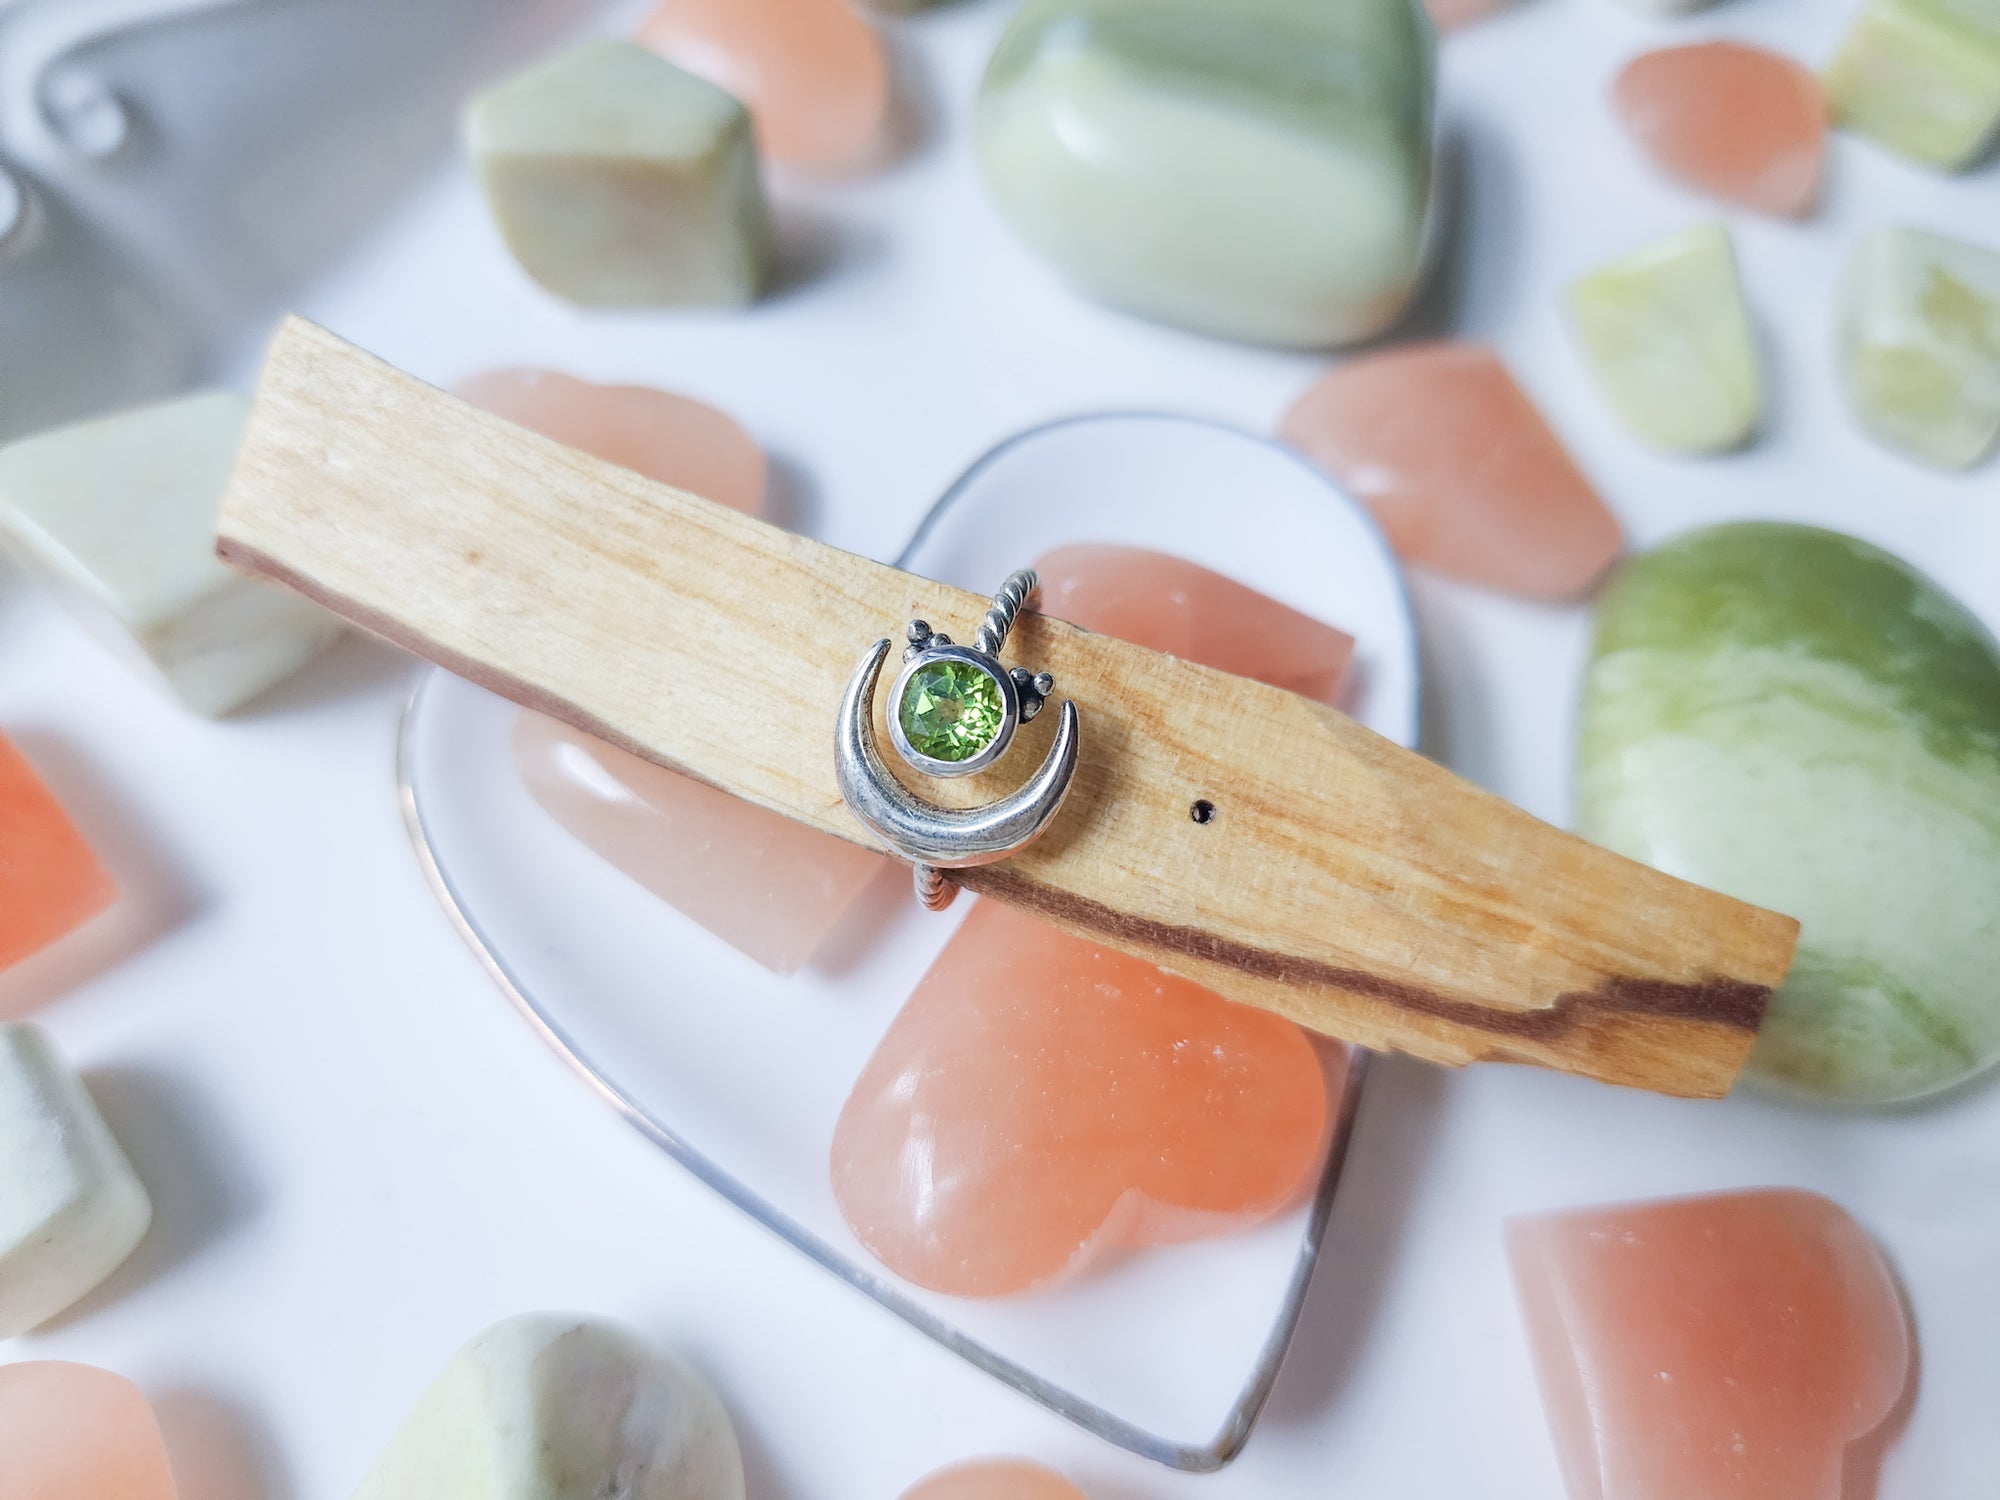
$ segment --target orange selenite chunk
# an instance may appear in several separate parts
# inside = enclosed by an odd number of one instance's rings
[[[522,712],[513,738],[516,765],[531,793],[569,833],[670,904],[769,969],[794,972],[841,921],[885,861],[880,856],[674,773],[538,714]],[[457,387],[463,399],[559,441],[747,513],[761,509],[766,480],[765,455],[730,417],[701,403],[650,388],[600,386],[544,370],[507,370],[474,377]]]
[[[1251,677],[1332,705],[1355,648],[1351,636],[1216,572],[1170,555],[1134,547],[1086,543],[1054,549],[1036,563],[1044,585],[1038,610],[1074,624],[1240,676]]]
[[[773,158],[819,171],[838,172],[865,165],[881,146],[889,110],[890,74],[886,47],[869,22],[846,0],[664,0],[642,26],[637,41],[731,93],[749,109],[761,148]]]
[[[1778,216],[1803,216],[1813,207],[1818,189],[1830,107],[1815,73],[1783,55],[1737,42],[1717,41],[1653,51],[1631,61],[1618,76],[1614,92],[1619,115],[1647,153],[1669,174],[1706,193]]]
[[[1042,1465],[1019,1459],[984,1459],[965,1462],[931,1474],[904,1492],[900,1500],[1086,1500],[1082,1492],[1061,1475]]]
[[[1509,1228],[1510,1249],[1550,1419],[1571,1500],[1840,1500],[1845,1449],[1883,1424],[1902,1394],[1910,1365],[1910,1338],[1898,1292],[1880,1252],[1847,1213],[1821,1196],[1794,1190],[1764,1190],[1584,1210],[1516,1221]]]
[[[740,425],[723,412],[692,399],[648,387],[599,385],[552,371],[533,369],[503,369],[480,374],[458,383],[454,392],[467,402],[552,439],[670,485],[746,513],[757,514],[763,507],[767,478],[766,456]]]
[[[0,1500],[175,1500],[176,1489],[159,1425],[148,1402],[136,1387],[118,1375],[84,1365],[55,1362],[29,1362],[0,1366]]]
[[[1229,1002],[1196,984],[992,902],[981,902],[939,955],[859,1078],[836,1127],[832,1178],[841,1210],[867,1248],[899,1275],[937,1290],[975,1296],[1007,1295],[1063,1279],[1114,1249],[1224,1234],[1271,1217],[1303,1195],[1323,1154],[1331,1115],[1324,1070],[1313,1044],[1292,1022]],[[1060,547],[1039,559],[1043,611],[1087,628],[1331,701],[1353,650],[1351,637],[1208,569],[1150,550],[1107,544]]]
[[[55,798],[23,756],[4,736],[0,736],[0,970],[44,949],[108,907],[117,896],[115,884]]]
[[[523,711],[515,724],[515,763],[531,793],[566,831],[656,895],[759,963],[780,974],[797,971],[841,922],[887,862],[887,858],[675,773],[534,712]]]
[[[886,1266],[919,1285],[963,1296],[995,1296],[1024,1291],[1070,1275],[1117,1248],[1183,1241],[1245,1228],[1295,1203],[1307,1188],[1327,1137],[1328,1091],[1318,1054],[1298,1027],[991,901],[981,901],[947,944],[867,1064],[840,1116],[833,1144],[833,1184],[841,1210],[859,1238]]]
[[[1572,599],[1596,581],[1623,548],[1620,526],[1533,403],[1492,350],[1470,343],[1442,342],[1395,348],[1354,358],[1325,376],[1294,403],[1281,422],[1281,435],[1372,509],[1397,553],[1407,561],[1501,590],[1547,599]]]

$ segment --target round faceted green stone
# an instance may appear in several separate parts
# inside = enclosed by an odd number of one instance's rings
[[[1001,729],[1005,706],[999,683],[992,674],[969,662],[947,659],[923,664],[909,678],[900,702],[900,722],[909,747],[922,756],[941,761],[958,762],[972,758],[991,744]]]

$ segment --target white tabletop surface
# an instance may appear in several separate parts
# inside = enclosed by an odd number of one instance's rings
[[[435,906],[412,859],[393,796],[392,741],[415,668],[391,650],[355,639],[250,709],[220,724],[183,715],[12,576],[0,576],[0,725],[20,739],[163,917],[151,938],[38,1013],[87,1076],[157,1200],[157,1225],[131,1264],[59,1326],[0,1349],[0,1358],[74,1358],[124,1371],[155,1395],[171,1433],[187,1500],[336,1500],[347,1493],[450,1351],[489,1321],[536,1307],[608,1313],[680,1349],[715,1381],[740,1426],[755,1500],[888,1500],[927,1469],[978,1452],[1015,1451],[1055,1462],[1100,1500],[1172,1495],[1546,1498],[1561,1492],[1503,1265],[1497,1225],[1506,1212],[1745,1181],[1726,1150],[1691,1159],[1658,1146],[1684,1125],[1793,1128],[1775,1106],[1659,1104],[1515,1069],[1449,1075],[1393,1059],[1375,1072],[1321,1270],[1290,1362],[1246,1455],[1218,1477],[1172,1476],[1066,1427],[843,1288],[682,1173],[598,1103],[504,1005]],[[1190,410],[1265,431],[1325,359],[1226,346],[1138,323],[1079,301],[1006,235],[967,162],[966,107],[1003,0],[969,0],[894,28],[927,118],[918,148],[887,172],[847,187],[779,186],[784,219],[814,250],[787,288],[747,316],[583,316],[535,292],[505,257],[457,163],[394,214],[300,309],[428,379],[514,362],[658,383],[709,399],[738,416],[780,458],[792,514],[822,538],[889,557],[943,485],[997,438],[1053,415],[1121,406]],[[1767,41],[1811,62],[1827,57],[1850,5],[1829,0],[1730,0],[1691,22],[1649,26],[1602,0],[1523,0],[1518,12],[1446,41],[1442,96],[1464,179],[1457,237],[1422,325],[1498,343],[1642,545],[1701,521],[1750,514],[1823,521],[1892,546],[2000,624],[2000,476],[1932,476],[1872,447],[1847,423],[1831,373],[1831,295],[1844,247],[1860,229],[1905,221],[1992,239],[2000,228],[1997,172],[1944,181],[1850,139],[1835,143],[1827,209],[1804,226],[1730,218],[1769,350],[1775,416],[1748,453],[1693,463],[1641,451],[1595,393],[1559,315],[1562,284],[1594,262],[1716,211],[1653,177],[1613,122],[1604,95],[1618,60],[1649,45],[1719,33]],[[2000,1331],[1994,1226],[1961,1205],[2000,1196],[2000,1147],[1894,1155],[1924,1128],[1841,1123],[1851,1154],[1801,1161],[1798,1179],[1847,1193],[1906,1271],[1925,1352],[1925,1396],[1883,1479],[1885,1498],[1970,1495],[2000,1469],[2000,1426],[1927,1416],[1937,1403],[1993,1402]],[[1546,817],[1564,817],[1571,701],[1587,618],[1419,578],[1434,754]],[[1600,1106],[1630,1143],[1578,1140],[1550,1123]],[[2000,1089],[1983,1088],[1944,1107],[1985,1126],[2000,1141]]]

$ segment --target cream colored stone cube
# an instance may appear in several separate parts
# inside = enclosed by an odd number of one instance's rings
[[[218,511],[250,408],[246,397],[210,391],[28,437],[0,451],[0,540],[118,650],[155,668],[184,706],[202,714],[223,715],[296,671],[335,639],[341,628],[334,616],[287,590],[246,577],[221,563],[215,554]]]
[[[576,303],[598,306],[731,305],[754,300],[766,278],[771,250],[770,225],[748,113],[732,96],[636,44],[603,41],[587,43],[502,80],[471,100],[462,125],[465,144],[497,227],[520,265],[545,288]]]

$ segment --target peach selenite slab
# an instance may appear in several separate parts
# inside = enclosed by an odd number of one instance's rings
[[[0,971],[40,951],[108,908],[117,896],[116,885],[48,788],[13,744],[0,734]]]
[[[1201,1239],[1252,1225],[1293,1204],[1306,1190],[1327,1138],[1328,1090],[1318,1054],[1301,1029],[1273,1015],[1235,1004],[1133,957],[1091,944],[996,902],[980,901],[948,943],[869,1060],[838,1120],[832,1150],[833,1186],[842,1212],[866,1248],[897,1274],[933,1290],[964,1296],[1007,1296],[1065,1279],[1118,1248]]]
[[[1646,151],[1667,173],[1709,194],[1778,216],[1803,216],[1813,208],[1818,189],[1830,106],[1816,74],[1784,55],[1738,42],[1713,41],[1648,52],[1627,63],[1614,85],[1614,100],[1623,122]]]
[[[1120,545],[1082,544],[1053,549],[1036,563],[1043,582],[1040,612],[1237,675],[1251,677],[1333,705],[1354,651],[1353,637],[1216,572],[1167,554]]]
[[[1465,342],[1438,342],[1393,348],[1346,361],[1308,389],[1282,418],[1279,434],[1371,508],[1400,557],[1466,580],[1535,598],[1568,600],[1591,586],[1624,545],[1619,525],[1544,418],[1492,349]]]
[[[880,148],[889,111],[890,73],[886,48],[868,20],[846,0],[664,0],[641,26],[637,41],[733,94],[749,109],[760,146],[770,157],[821,172],[841,172],[865,165]]]
[[[1507,1237],[1549,1416],[1571,1500],[1841,1500],[1845,1449],[1883,1424],[1903,1392],[1910,1365],[1910,1338],[1899,1293],[1883,1258],[1864,1231],[1840,1207],[1814,1194],[1781,1188],[1596,1208],[1513,1221]]]
[[[796,971],[842,920],[889,861],[883,856],[812,829],[623,751],[542,715],[523,710],[515,724],[514,751],[517,767],[533,796],[567,831],[649,890],[759,963],[781,975]]]
[[[1151,964],[1071,936],[1031,916],[982,901],[938,956],[858,1079],[835,1130],[832,1179],[843,1214],[868,1249],[898,1274],[931,1289],[972,1296],[1008,1295],[1067,1278],[1115,1249],[1212,1236],[1255,1224],[1298,1200],[1323,1153],[1331,1115],[1320,1055],[1295,1024],[1233,1004]],[[1354,648],[1351,637],[1219,574],[1167,554],[1125,546],[1086,544],[1055,549],[1038,560],[1044,611],[1083,627],[1332,701]]]
[[[900,1500],[1085,1500],[1084,1493],[1058,1473],[1042,1465],[1024,1459],[996,1458],[967,1461],[938,1471],[921,1480],[904,1492]]]
[[[769,969],[794,972],[841,920],[885,861],[880,857],[679,775],[538,714],[522,712],[513,738],[517,765],[531,793],[568,832],[669,903]],[[561,442],[752,514],[762,505],[767,469],[762,451],[728,415],[691,399],[648,388],[596,385],[551,371],[502,370],[471,377],[456,388],[465,400]]]
[[[79,1364],[55,1362],[26,1362],[0,1366],[0,1500],[176,1500],[176,1489],[159,1425],[147,1400],[132,1383],[110,1372]]]
[[[457,383],[454,393],[472,404],[564,444],[745,513],[760,514],[766,492],[767,462],[761,449],[731,416],[699,401],[650,387],[596,384],[550,370],[519,368],[484,372]]]

